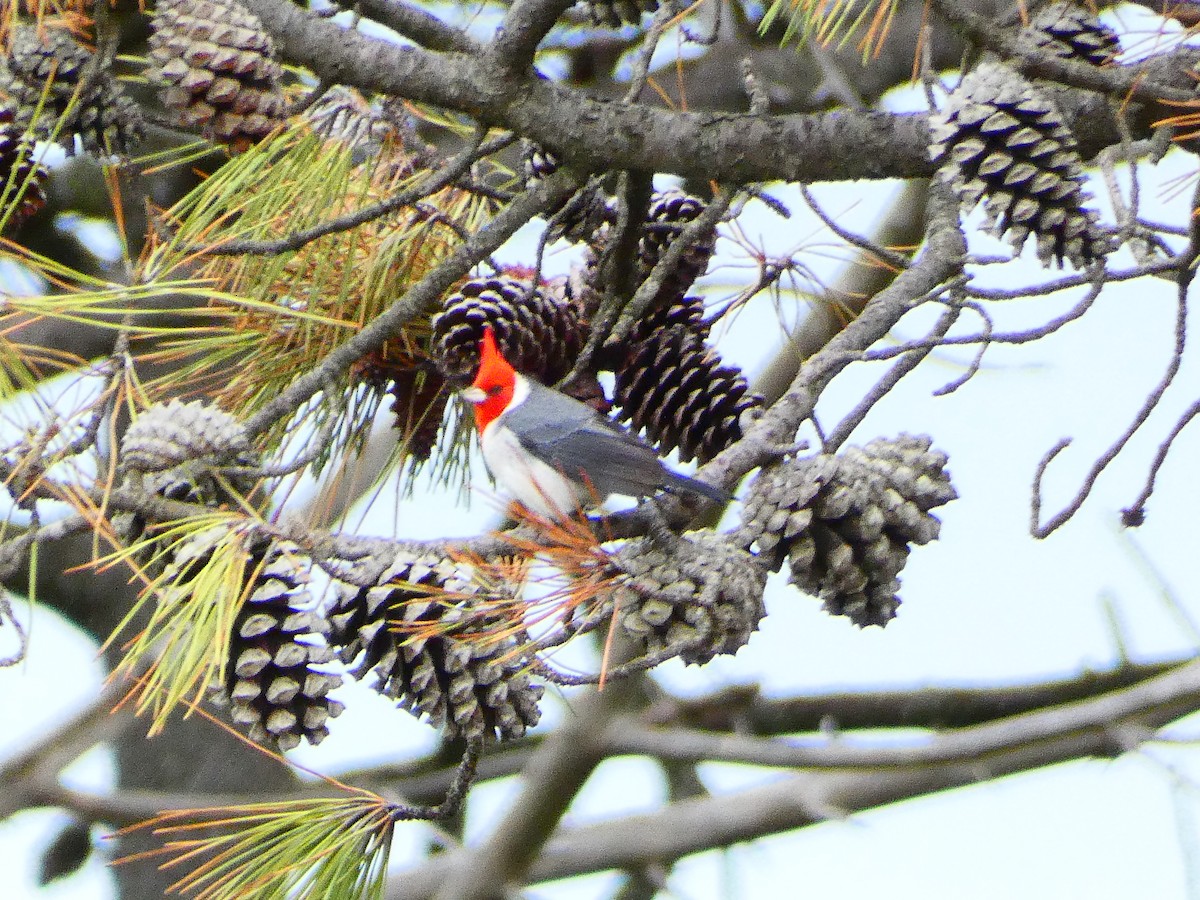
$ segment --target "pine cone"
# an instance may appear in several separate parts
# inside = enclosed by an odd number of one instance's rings
[[[1087,196],[1083,188],[1082,163],[1074,138],[1052,101],[1020,75],[998,62],[985,62],[966,76],[941,113],[931,117],[932,155],[950,169],[951,182],[966,211],[983,199],[993,235],[1005,234],[1017,253],[1030,233],[1036,237],[1038,259],[1046,266],[1053,258],[1061,268],[1064,259],[1080,269],[1102,257],[1111,249],[1109,238],[1097,222],[1096,213],[1081,206]]]
[[[657,0],[587,0],[584,4],[593,23],[598,26],[618,28],[626,24],[636,25],[640,23],[642,14],[655,12],[659,5]]]
[[[298,570],[290,548],[272,542],[254,553],[246,571],[255,572],[255,585],[236,618],[231,636],[229,659],[224,676],[224,688],[231,702],[231,718],[236,724],[247,726],[252,740],[285,751],[296,747],[302,738],[315,745],[328,736],[327,721],[341,713],[344,705],[326,695],[341,684],[341,677],[318,668],[333,661],[335,653],[325,645],[314,642],[314,636],[328,633],[328,623],[312,609],[314,600],[305,588],[308,573]]]
[[[1058,2],[1040,9],[1032,18],[1029,25],[1021,30],[1019,40],[1032,50],[1047,52],[1062,58],[1082,60],[1098,66],[1111,65],[1121,51],[1118,35],[1087,8],[1070,2]]]
[[[184,127],[201,127],[205,137],[240,152],[260,140],[285,120],[285,99],[280,87],[281,70],[273,45],[260,20],[236,0],[159,0],[149,42],[150,54],[156,65],[147,75],[161,85],[161,99],[166,106],[176,110]]]
[[[718,355],[704,344],[707,328],[702,321],[703,303],[697,298],[684,298],[646,317],[630,336],[626,358],[615,370],[614,404],[619,408],[619,420],[628,422],[634,431],[644,431],[648,440],[663,454],[678,449],[682,461],[708,460],[741,438],[748,413],[752,415],[761,407],[761,398],[749,392],[748,383],[737,368],[722,365]]]
[[[527,140],[523,142],[522,161],[525,180],[527,186],[543,179],[556,172],[559,167],[559,161],[556,155],[533,142]]]
[[[390,409],[394,418],[394,426],[402,435],[407,447],[407,456],[419,460],[427,460],[436,447],[449,395],[443,380],[433,373],[420,373],[414,370],[392,379],[387,389],[392,398]]]
[[[496,635],[497,624],[471,615],[470,600],[448,604],[439,591],[456,597],[475,594],[479,589],[451,561],[431,552],[401,550],[374,587],[360,588],[336,581],[338,598],[329,616],[332,627],[330,641],[348,665],[358,659],[351,673],[358,679],[373,671],[376,679],[374,688],[415,714],[427,716],[432,726],[442,729],[445,739],[490,737],[517,738],[538,722],[542,686],[532,683],[523,670],[526,664],[514,638]]]
[[[0,60],[0,97],[5,97],[12,108],[17,126],[47,140],[52,136],[71,150],[70,136],[78,135],[86,152],[127,155],[143,135],[144,125],[139,109],[104,65],[97,65],[94,54],[78,43],[62,29],[40,29],[32,24],[14,28],[7,60]],[[44,98],[45,104],[39,117],[37,111]]]
[[[666,549],[645,538],[629,541],[614,557],[613,564],[626,575],[614,595],[624,629],[643,642],[648,653],[675,653],[687,664],[704,664],[719,654],[734,654],[748,641],[766,611],[762,601],[767,571],[750,555],[729,543],[723,536],[707,532],[698,532],[681,537],[679,546]]]
[[[470,279],[446,299],[442,311],[433,318],[433,353],[447,379],[453,382],[467,383],[472,380],[478,367],[478,348],[485,325],[491,325],[504,356],[515,368],[545,384],[552,384],[569,372],[586,338],[586,329],[574,304],[560,291],[544,286],[531,289],[528,280],[506,275]]]
[[[46,204],[46,197],[43,186],[48,174],[44,166],[34,160],[34,141],[15,124],[15,115],[12,109],[0,105],[0,220],[8,212],[8,218],[4,225],[4,232],[8,233],[16,230]]]
[[[184,402],[175,399],[146,408],[130,425],[121,440],[118,471],[127,484],[139,478],[144,489],[167,499],[215,506],[231,500],[216,470],[228,466],[249,467],[258,464],[259,457],[252,447],[243,424],[220,408],[201,401]],[[140,514],[124,513],[113,518],[113,525],[125,544],[135,543],[144,533],[148,524]],[[229,478],[225,481],[241,494],[250,494],[256,479],[241,476]]]
[[[165,471],[188,463],[205,463],[215,466],[252,465],[255,455],[244,424],[218,407],[199,400],[187,402],[174,398],[166,403],[154,404],[139,415],[127,429],[121,444],[121,462],[124,469],[149,473]]]
[[[427,460],[437,444],[449,395],[444,379],[435,368],[404,349],[395,347],[398,342],[386,342],[383,347],[361,359],[354,369],[354,381],[368,386],[376,393],[389,395],[394,428],[400,432],[406,457],[420,460]]]
[[[336,84],[323,94],[320,99],[305,111],[305,118],[313,124],[313,129],[328,139],[340,141],[354,148],[378,148],[382,143],[395,137],[396,127],[381,116],[378,109],[372,106],[357,90]]]
[[[791,565],[791,582],[807,593],[820,597],[831,614],[847,616],[859,626],[884,625],[894,617],[899,603],[899,574],[907,560],[911,544],[923,545],[937,538],[941,523],[929,511],[957,497],[946,470],[946,454],[932,450],[929,437],[902,435],[894,440],[878,439],[861,448],[847,447],[837,455],[825,454],[789,461],[763,472],[755,480],[745,501],[737,541],[748,548],[756,543],[760,559],[774,571],[788,558]]]
[[[641,279],[645,279],[680,233],[705,210],[705,202],[699,198],[678,190],[655,193],[649,205],[638,250]],[[716,234],[713,230],[687,248],[673,271],[665,278],[657,300],[663,304],[683,296],[697,279],[705,273],[715,248]]]

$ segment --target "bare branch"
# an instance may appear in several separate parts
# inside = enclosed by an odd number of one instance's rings
[[[683,801],[651,814],[562,831],[546,845],[545,853],[530,872],[530,883],[611,869],[634,869],[649,864],[667,862],[698,852],[817,823],[889,803],[1061,761],[1090,756],[1110,756],[1126,751],[1129,738],[1145,739],[1148,729],[1156,729],[1200,707],[1200,662],[1192,662],[1146,682],[1056,710],[1039,711],[937,738],[913,754],[936,764],[877,768],[864,773],[830,772],[805,773],[731,795]],[[403,873],[389,884],[388,900],[420,900],[427,897],[457,897],[453,892],[438,890],[461,862],[463,854],[451,853]]]
[[[400,0],[355,0],[353,6],[364,15],[390,28],[420,45],[429,49],[468,53],[478,52],[482,47],[463,31],[448,25],[424,9]]]

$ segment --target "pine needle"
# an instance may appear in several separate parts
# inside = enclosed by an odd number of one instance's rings
[[[122,832],[148,829],[169,839],[162,848],[116,860],[117,864],[167,856],[161,869],[193,867],[168,889],[173,892],[190,894],[197,900],[235,900],[252,896],[259,900],[377,900],[382,897],[395,818],[394,807],[376,794],[340,785],[348,796],[281,801],[207,809],[170,811]],[[216,830],[193,838],[187,835]]]

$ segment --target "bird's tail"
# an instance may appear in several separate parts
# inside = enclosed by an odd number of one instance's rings
[[[695,493],[713,501],[727,503],[733,499],[733,494],[724,489],[675,472],[669,472],[669,479],[664,486],[666,490],[673,493],[680,492]]]

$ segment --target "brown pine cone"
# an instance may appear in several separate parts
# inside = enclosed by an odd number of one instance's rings
[[[644,13],[654,13],[660,4],[655,0],[585,0],[584,5],[589,16],[595,25],[613,28],[619,28],[626,24],[638,25]]]
[[[0,62],[0,94],[11,108],[17,126],[44,139],[53,138],[71,151],[73,137],[78,135],[86,152],[103,155],[127,155],[143,135],[144,125],[139,108],[124,92],[119,83],[93,53],[78,43],[64,30],[21,25],[13,30],[8,56]]]
[[[837,455],[824,454],[788,461],[761,473],[753,482],[744,504],[737,542],[746,547],[756,546],[759,557],[773,571],[790,559],[792,584],[822,599],[829,613],[847,616],[859,626],[887,625],[899,605],[899,577],[913,544],[922,545],[937,538],[941,523],[929,511],[957,497],[946,469],[946,454],[932,450],[929,437],[903,435],[893,440],[877,439],[862,447],[846,447]]]
[[[591,241],[606,225],[616,221],[616,208],[613,198],[601,190],[585,188],[559,206],[547,211],[546,216],[550,221],[549,240],[564,238],[573,242]],[[530,141],[525,141],[523,153],[523,173],[526,188],[532,188],[540,181],[557,171],[560,163],[553,153]]]
[[[389,342],[382,349],[363,358],[354,369],[355,382],[368,385],[377,395],[389,395],[394,428],[400,432],[405,456],[422,461],[429,458],[438,441],[449,394],[445,381],[438,371],[426,361],[419,360],[410,352],[396,351]]]
[[[699,198],[678,190],[668,190],[654,195],[648,208],[638,249],[641,278],[645,279],[683,229],[704,212],[706,204]],[[715,249],[716,234],[714,230],[703,236],[700,240],[688,247],[675,268],[666,278],[658,295],[661,304],[685,295],[697,278],[704,274]]]
[[[723,365],[715,352],[704,344],[707,328],[703,321],[703,303],[697,298],[684,298],[645,318],[630,337],[625,360],[615,370],[614,405],[619,408],[618,418],[636,431],[643,431],[650,442],[663,454],[678,449],[682,461],[708,460],[741,438],[749,417],[753,417],[761,407],[762,399],[749,391],[748,383],[737,368]]]
[[[387,390],[392,399],[390,407],[393,417],[394,426],[401,434],[409,457],[419,460],[425,460],[429,458],[437,444],[449,395],[443,380],[435,373],[411,370],[398,376],[389,383]]]
[[[1046,266],[1053,260],[1061,267],[1064,260],[1081,269],[1104,256],[1111,248],[1111,240],[1097,221],[1097,213],[1082,206],[1087,195],[1083,187],[1082,162],[1074,138],[1055,105],[1030,82],[1001,63],[986,61],[967,75],[949,99],[944,110],[931,118],[931,155],[949,170],[951,182],[965,211],[983,200],[992,232],[998,236],[1006,233],[1016,253],[1031,234],[1036,238],[1038,259]]]
[[[516,738],[538,722],[542,686],[532,683],[524,670],[528,664],[513,637],[495,633],[503,625],[472,613],[470,598],[480,590],[452,561],[428,550],[399,550],[393,564],[378,577],[375,586],[362,588],[336,581],[337,599],[329,617],[332,628],[329,641],[347,665],[356,662],[351,673],[358,679],[373,671],[376,679],[373,688],[417,715],[424,715],[447,739]]]
[[[519,371],[545,384],[553,384],[570,371],[587,337],[586,328],[574,304],[561,289],[547,285],[532,287],[527,278],[502,275],[469,279],[445,300],[442,311],[433,318],[433,354],[448,381],[469,384],[478,368],[478,348],[485,326],[491,325],[504,357]]]
[[[201,128],[205,137],[240,152],[260,140],[285,120],[286,104],[280,85],[282,71],[271,39],[264,30],[261,21],[236,0],[159,0],[149,42],[150,54],[156,65],[147,74],[160,85],[163,104],[177,112],[184,127]]]

